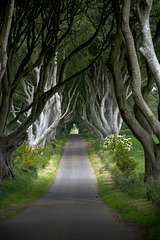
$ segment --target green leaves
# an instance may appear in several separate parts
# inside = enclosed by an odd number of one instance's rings
[[[112,158],[113,160],[116,164],[119,169],[120,170],[127,176],[129,176],[132,171],[134,171],[138,164],[138,160],[137,162],[132,156],[131,158],[132,143],[128,137],[128,140],[125,136],[119,135],[109,135],[111,136],[107,137],[103,143],[103,149],[106,151],[110,151],[108,152],[112,154]]]
[[[40,158],[41,154],[43,154],[44,148],[43,146],[34,146],[30,145],[27,143],[25,143],[17,150],[18,154],[17,161],[25,166],[29,167],[30,168],[38,168],[39,164],[43,162],[46,159],[44,158]]]

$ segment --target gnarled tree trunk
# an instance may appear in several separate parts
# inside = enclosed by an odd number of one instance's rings
[[[13,152],[27,139],[27,135],[25,131],[23,133],[16,138],[13,139],[8,136],[6,137],[0,138],[0,185],[2,185],[2,180],[3,176],[7,176],[12,179],[16,178],[13,172],[13,161],[12,163]]]
[[[125,122],[139,141],[140,141],[144,149],[145,157],[145,176],[144,181],[147,182],[153,180],[160,183],[160,144],[155,142],[152,135],[155,134],[160,142],[160,123],[147,104],[146,99],[153,87],[153,79],[154,79],[159,91],[159,85],[160,81],[159,76],[160,66],[157,62],[151,37],[149,22],[149,15],[152,4],[152,0],[143,1],[139,0],[137,2],[137,11],[139,15],[140,25],[142,36],[142,46],[139,50],[146,60],[147,64],[148,83],[142,89],[142,76],[138,54],[138,49],[136,49],[137,44],[135,43],[137,39],[134,39],[134,35],[130,26],[134,27],[130,18],[131,13],[131,9],[134,5],[131,6],[131,0],[123,1],[122,15],[120,12],[119,2],[114,1],[116,7],[114,9],[117,19],[117,31],[114,44],[113,45],[109,60],[109,64],[112,71],[116,90],[116,95],[119,108],[122,116]],[[127,67],[128,73],[131,79],[130,82],[130,86],[132,90],[132,95],[134,102],[134,107],[135,115],[130,111],[124,89],[125,85],[123,79],[123,67],[124,67],[117,57],[120,53],[122,51],[124,38],[125,40],[127,53],[127,57],[123,59],[124,63],[127,58],[127,64],[125,63]],[[149,75],[151,71],[153,78],[152,80]]]
[[[12,21],[13,12],[14,8],[15,0],[10,0],[6,1],[4,22],[3,23],[0,35],[0,83],[4,75],[6,68],[8,58],[7,53],[7,48],[9,35]]]
[[[86,122],[85,125],[94,132],[101,141],[102,141],[108,136],[112,134],[119,134],[123,121],[121,117],[117,103],[117,100],[115,94],[115,90],[111,73],[105,64],[99,63],[101,64],[95,64],[88,72],[85,77],[86,83],[85,87],[87,98],[81,106],[82,109],[80,114],[82,119],[83,123]]]

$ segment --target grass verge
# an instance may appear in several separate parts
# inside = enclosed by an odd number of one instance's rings
[[[53,181],[57,172],[59,165],[60,160],[62,156],[63,150],[63,146],[66,141],[61,139],[54,142],[54,147],[53,143],[49,146],[45,152],[44,157],[46,162],[45,166],[35,170],[31,169],[22,168],[21,171],[15,169],[16,180],[4,179],[3,182],[3,187],[0,191],[0,220],[8,218],[12,216],[19,211],[25,208],[27,204],[40,196],[44,194]]]
[[[108,170],[106,166],[106,162],[97,155],[98,151],[98,143],[92,139],[90,142],[90,147],[88,151],[89,158],[93,167],[97,180],[98,187],[101,195],[105,203],[110,207],[115,210],[119,212],[126,221],[138,224],[138,225],[147,227],[148,230],[147,235],[147,240],[160,240],[160,208],[152,204],[153,203],[145,199],[146,186],[143,182],[133,178],[133,176],[131,180],[126,180],[126,185],[121,186],[122,181],[118,180],[116,184],[114,178]],[[135,155],[142,160],[143,156],[141,146],[137,145],[139,147],[135,148],[140,152],[138,153],[134,148]],[[134,146],[138,144],[134,138]],[[140,162],[140,171],[143,168]],[[122,176],[118,175],[115,177],[119,178]],[[127,188],[123,187],[127,185]]]

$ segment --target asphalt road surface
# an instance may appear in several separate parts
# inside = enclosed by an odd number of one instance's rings
[[[68,141],[65,148],[64,152],[56,178],[47,193],[32,203],[28,207],[11,218],[0,223],[0,239],[3,240],[137,240],[135,230],[118,219],[104,203],[99,195],[95,179],[92,168],[88,160],[87,155],[81,135],[69,135]]]

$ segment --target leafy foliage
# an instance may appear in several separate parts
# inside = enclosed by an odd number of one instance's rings
[[[40,157],[44,150],[44,147],[42,146],[32,146],[27,143],[24,143],[23,145],[18,148],[17,153],[18,154],[16,159],[15,161],[15,165],[21,164],[20,165],[22,168],[22,165],[26,166],[30,168],[38,168],[39,164],[42,164],[45,160],[45,159]]]
[[[16,182],[8,178],[7,177],[3,179],[3,185],[4,187],[0,189],[0,209],[4,209],[8,206],[28,202],[38,197],[43,194],[53,181],[53,178],[58,170],[59,162],[62,156],[64,143],[66,142],[66,136],[64,136],[64,133],[61,133],[59,137],[50,141],[50,144],[43,148],[41,147],[42,152],[39,155],[39,160],[37,160],[38,156],[36,155],[38,150],[34,151],[28,148],[27,144],[20,146],[18,150],[15,152],[13,166],[14,164],[14,171],[16,178]],[[34,165],[32,159],[29,159],[29,156],[33,156],[34,160],[38,163]],[[23,158],[26,161],[28,157],[28,162],[23,162]],[[28,154],[28,156],[25,155]],[[35,165],[35,167],[32,166]]]
[[[112,135],[108,137],[107,137],[103,143],[103,147],[104,151],[108,151],[112,154],[112,158],[116,164],[119,169],[120,170],[127,176],[129,176],[131,172],[133,172],[138,164],[138,160],[137,162],[132,156],[131,158],[132,143],[128,137],[128,140],[125,136],[117,135]]]
[[[89,157],[93,167],[97,180],[98,185],[101,195],[108,206],[117,211],[121,212],[124,219],[130,222],[133,222],[137,224],[143,225],[147,226],[148,233],[147,239],[154,240],[160,239],[160,220],[159,216],[160,212],[159,209],[150,202],[149,202],[144,199],[148,185],[145,184],[143,180],[143,176],[139,176],[135,173],[128,177],[122,174],[118,170],[116,175],[110,174],[110,169],[106,168],[104,159],[104,155],[101,155],[100,150],[100,146],[98,149],[98,141],[92,138],[93,139],[89,139],[90,144],[89,153]],[[140,153],[143,152],[142,146],[140,144],[136,138],[131,135],[129,136],[132,138],[134,153],[137,152],[135,158],[142,161],[144,165],[144,156],[142,160]],[[139,144],[138,148],[134,143]],[[103,158],[100,157],[103,156]]]

